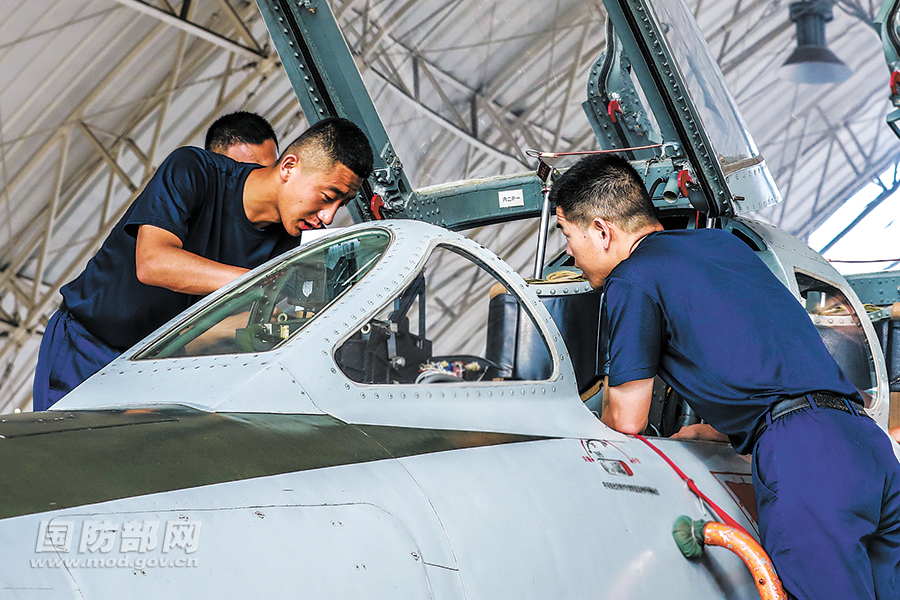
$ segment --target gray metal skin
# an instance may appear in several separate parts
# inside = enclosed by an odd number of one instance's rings
[[[748,571],[734,554],[713,548],[701,562],[685,561],[670,535],[675,517],[714,518],[666,463],[641,441],[606,428],[581,402],[566,349],[553,322],[532,288],[499,258],[466,237],[427,224],[397,221],[356,226],[386,228],[395,239],[381,263],[359,284],[280,348],[256,354],[132,361],[131,356],[155,334],[99,372],[57,404],[45,418],[91,409],[120,408],[146,409],[182,404],[210,412],[329,415],[346,423],[540,436],[534,441],[471,448],[297,472],[115,500],[0,520],[0,582],[6,598],[288,597],[335,598],[353,594],[382,598],[709,598],[749,599],[758,597]],[[432,248],[439,244],[463,250],[491,268],[532,314],[550,348],[554,366],[548,380],[408,385],[361,385],[346,377],[334,361],[333,350],[412,281]],[[27,568],[34,552],[40,522],[127,521],[178,521],[203,523],[195,568]],[[749,485],[749,464],[724,444],[657,439],[656,443],[715,501],[752,532],[754,526],[721,482],[723,477]],[[240,283],[236,282],[190,309],[187,318]],[[631,475],[606,471],[604,460],[626,463]],[[186,317],[181,315],[156,333],[180,326]]]
[[[886,306],[900,301],[900,273],[893,271],[851,275],[847,277],[854,290],[858,295],[862,302],[880,306]]]

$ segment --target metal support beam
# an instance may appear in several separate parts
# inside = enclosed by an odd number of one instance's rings
[[[239,36],[248,42],[250,48],[256,52],[260,56],[266,56],[267,52],[263,47],[255,38],[245,22],[227,0],[216,0],[222,9],[226,16],[231,22]]]
[[[184,19],[179,15],[172,14],[150,5],[140,0],[114,0],[117,2],[132,9],[160,20],[164,23],[182,30],[194,36],[232,52],[240,54],[252,59],[267,58],[267,54],[263,51],[242,45],[224,36]]]
[[[132,192],[136,190],[138,186],[134,183],[128,175],[102,143],[94,134],[86,123],[79,121],[78,126],[85,136],[95,147],[102,157],[123,182]]]
[[[186,42],[187,33],[183,33],[179,36],[172,68],[170,74],[167,78],[167,84],[158,111],[158,116],[149,151],[147,153],[148,160],[145,164],[145,171],[142,184],[146,184],[149,180],[154,170],[152,166],[156,157],[160,138],[170,102],[180,76],[184,51]]]
[[[53,233],[56,222],[57,212],[66,166],[67,155],[71,130],[67,129],[61,137],[59,144],[60,148],[56,174],[55,175],[54,186],[48,211],[45,229],[39,252],[38,263],[35,274],[31,299],[32,304],[37,302],[45,267],[48,246]]]

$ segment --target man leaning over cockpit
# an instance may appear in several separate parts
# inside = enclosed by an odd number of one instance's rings
[[[626,435],[641,433],[647,424],[654,378],[658,375],[687,400],[705,424],[687,426],[673,438],[728,438],[739,453],[753,453],[753,477],[762,543],[771,557],[786,589],[800,600],[848,599],[900,599],[900,467],[889,437],[864,412],[860,396],[832,358],[803,308],[749,247],[732,234],[716,229],[663,231],[639,174],[623,159],[609,154],[584,157],[555,183],[551,194],[569,253],[594,288],[604,288],[602,319],[608,333],[607,385],[601,421]]]
[[[162,164],[79,277],[62,288],[63,304],[49,321],[42,340],[34,381],[33,410],[44,410],[134,344],[205,295],[216,290],[255,267],[300,244],[301,231],[330,225],[338,209],[354,197],[362,182],[372,172],[373,156],[366,135],[347,119],[333,118],[317,122],[295,140],[274,164],[268,167],[238,162],[214,152],[195,148],[178,148]]]

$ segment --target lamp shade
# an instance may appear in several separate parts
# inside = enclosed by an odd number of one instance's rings
[[[797,36],[797,47],[783,65],[781,72],[785,78],[798,83],[816,84],[837,83],[846,80],[852,73],[851,69],[844,63],[827,47],[825,39],[825,23],[833,19],[832,4],[825,0],[804,0],[790,4],[790,18],[796,24]]]

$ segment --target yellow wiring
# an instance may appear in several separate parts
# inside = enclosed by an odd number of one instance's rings
[[[546,279],[526,279],[528,283],[570,283],[585,281],[584,276],[572,271],[557,271],[557,272],[550,273]]]
[[[816,310],[815,313],[816,314],[827,316],[836,316],[849,315],[850,313],[847,307],[842,304],[836,304],[831,306],[821,308]]]

